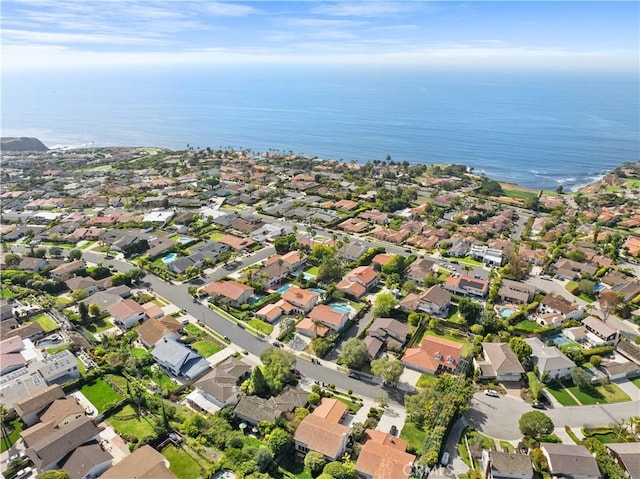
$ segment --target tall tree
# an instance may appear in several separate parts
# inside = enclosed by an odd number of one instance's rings
[[[383,357],[372,361],[371,362],[371,370],[373,374],[380,375],[385,383],[396,383],[404,370],[404,367],[398,359],[392,359],[387,357]]]
[[[399,303],[393,294],[389,292],[378,293],[374,302],[373,311],[373,316],[377,318],[379,317],[383,317],[389,314],[394,307]]]
[[[532,348],[523,338],[519,337],[513,337],[509,342],[509,347],[514,353],[517,357],[520,362],[524,364],[528,363],[532,353]]]
[[[349,338],[344,344],[338,360],[339,363],[343,364],[352,369],[360,369],[369,359],[369,354],[364,341],[357,338]]]
[[[552,433],[554,429],[554,425],[551,419],[545,414],[539,411],[533,411],[523,414],[519,420],[519,429],[523,435],[536,439],[543,435]]]
[[[617,306],[619,305],[620,301],[618,294],[610,290],[600,292],[598,301],[603,315],[603,321],[606,322],[609,316],[616,311]]]

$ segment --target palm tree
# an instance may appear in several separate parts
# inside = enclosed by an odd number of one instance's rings
[[[278,282],[281,283],[282,279],[282,267],[284,263],[284,261],[282,258],[278,258],[277,263],[279,267],[279,275]]]
[[[312,323],[314,332],[314,336],[316,337],[318,336],[317,332],[319,327],[324,326],[324,325],[321,320],[317,319],[312,319]]]

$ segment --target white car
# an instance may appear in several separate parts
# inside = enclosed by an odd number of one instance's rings
[[[450,456],[448,452],[444,452],[441,458],[441,462],[440,460],[441,465],[446,466],[447,466],[449,462]]]
[[[27,467],[17,472],[16,477],[21,478],[27,477],[30,473],[31,473],[32,469],[31,467]]]
[[[487,389],[486,391],[485,389],[485,395],[498,398],[500,397],[500,394],[496,391],[491,389]]]

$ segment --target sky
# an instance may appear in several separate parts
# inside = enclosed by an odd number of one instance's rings
[[[441,2],[419,1],[285,1],[123,0],[1,0],[2,72],[67,70],[106,67],[144,68],[151,66],[180,66],[226,64],[427,66],[444,68],[469,67],[575,69],[637,72],[639,68],[640,2],[518,1],[447,1]]]

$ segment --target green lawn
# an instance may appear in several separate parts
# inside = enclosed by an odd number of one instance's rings
[[[556,400],[565,406],[574,406],[579,404],[563,389],[562,389],[560,385],[554,383],[547,386],[547,391],[553,395]]]
[[[437,378],[438,377],[425,374],[422,374],[417,383],[416,386],[420,388],[424,388],[429,387],[436,384],[437,380]]]
[[[110,403],[119,401],[124,398],[102,379],[97,379],[94,383],[83,386],[81,391],[100,413],[104,411],[106,405]]]
[[[352,401],[342,396],[338,395],[337,394],[334,398],[344,403],[348,407],[349,411],[350,414],[354,414],[358,412],[362,407],[362,403]]]
[[[15,297],[15,294],[12,292],[7,288],[4,287],[0,289],[0,298],[3,299],[11,299]]]
[[[312,275],[317,276],[319,269],[317,266],[312,266],[312,267],[306,270],[305,272]]]
[[[531,199],[537,197],[537,192],[521,190],[503,189],[504,195],[510,198],[522,199],[526,200]]]
[[[193,343],[191,345],[200,355],[206,358],[218,352],[223,349],[218,343],[213,341],[207,340],[201,340]]]
[[[205,477],[205,468],[199,461],[197,457],[190,454],[183,448],[179,449],[172,445],[169,445],[162,450],[162,455],[166,457],[170,464],[169,469],[180,479],[193,479]]]
[[[578,297],[588,303],[592,303],[596,300],[595,299],[583,293],[582,293],[578,295]]]
[[[257,318],[253,318],[248,321],[248,325],[260,332],[268,336],[273,332],[274,327],[270,324],[263,321]]]
[[[29,319],[28,323],[36,322],[41,326],[45,333],[47,333],[58,329],[58,326],[53,319],[46,314],[45,313],[41,313]]]
[[[279,469],[287,472],[297,479],[313,479],[313,478],[309,470],[305,467],[303,463],[296,461],[293,454],[286,454],[281,460],[279,464],[280,468]],[[283,477],[290,477],[292,476],[283,473]]]
[[[400,437],[408,442],[418,451],[422,450],[423,443],[426,436],[426,431],[418,429],[414,423],[407,421],[401,431]]]
[[[223,233],[212,233],[210,236],[211,241],[220,241],[218,240],[225,236],[225,234]]]
[[[457,323],[464,322],[464,321],[460,316],[458,313],[458,306],[453,304],[449,307],[449,314],[447,318],[448,321],[457,322]]]
[[[11,427],[13,427],[13,431],[9,434],[8,439],[3,437],[0,441],[0,452],[3,452],[7,450],[18,440],[20,436],[20,432],[22,431],[23,427],[20,418],[16,418],[16,419],[10,422]]]
[[[106,318],[101,318],[94,320],[89,324],[84,327],[92,334],[97,334],[114,327],[113,323]]]
[[[70,345],[71,344],[64,344],[54,347],[45,349],[47,353],[52,355],[57,353],[61,351],[69,349]]]
[[[189,333],[197,337],[200,337],[205,334],[203,330],[195,324],[191,323],[185,325],[183,329]]]
[[[500,441],[500,445],[501,449],[505,449],[506,448],[510,453],[514,453],[515,452],[515,448],[512,444],[507,441]]]
[[[148,415],[137,418],[132,418],[128,417],[135,414],[135,409],[130,405],[126,405],[118,414],[111,417],[107,421],[121,436],[126,437],[131,435],[140,439],[146,436],[153,435],[155,430],[155,426]]]
[[[144,348],[135,347],[133,348],[132,349],[132,353],[134,357],[135,357],[139,360],[143,360],[148,358],[152,355],[149,351]]]
[[[640,377],[638,378],[632,379],[631,381],[635,386],[636,384],[636,387],[640,388]]]
[[[461,264],[465,264],[482,267],[483,263],[474,259],[470,257],[466,257],[464,258],[460,258],[459,261]]]
[[[534,334],[542,332],[545,328],[542,327],[535,322],[530,320],[524,320],[514,325],[514,329],[530,333],[534,333]]]
[[[126,391],[127,385],[127,381],[125,377],[113,374],[110,374],[106,377],[119,388],[124,391]]]

